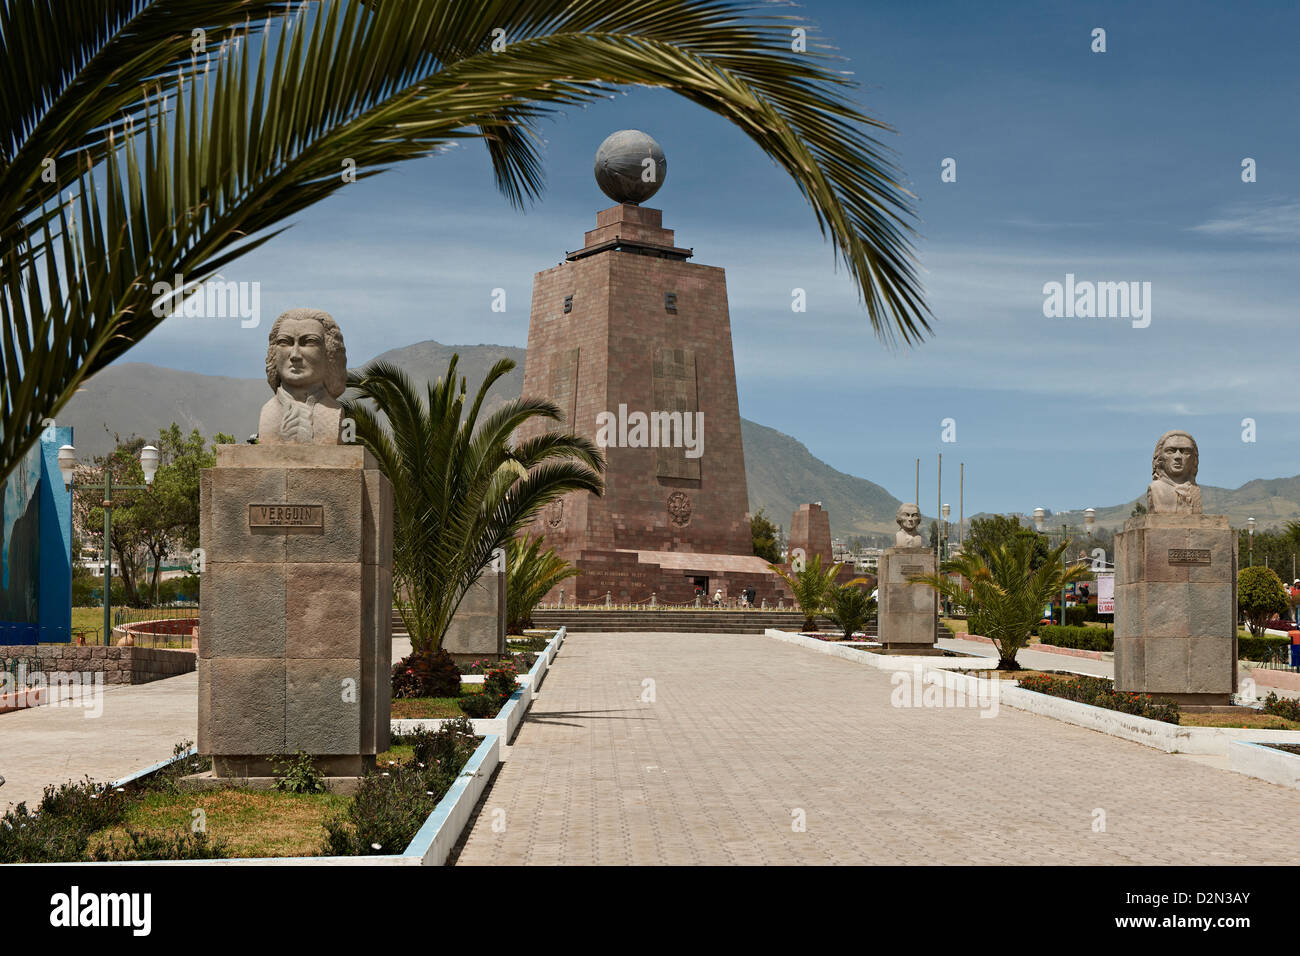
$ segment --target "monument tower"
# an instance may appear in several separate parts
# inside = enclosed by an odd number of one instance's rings
[[[523,395],[550,399],[562,410],[563,423],[529,423],[521,438],[564,427],[601,445],[607,460],[604,496],[573,492],[548,507],[530,530],[583,572],[567,584],[580,600],[646,601],[653,592],[661,602],[690,602],[700,587],[711,596],[719,587],[730,598],[751,587],[759,597],[776,598],[778,580],[753,552],[724,269],[690,262],[694,250],[677,246],[673,231],[662,227],[662,211],[642,206],[663,184],[668,165],[658,144],[644,133],[626,129],[608,136],[596,154],[595,179],[615,204],[600,212],[582,247],[534,278]]]

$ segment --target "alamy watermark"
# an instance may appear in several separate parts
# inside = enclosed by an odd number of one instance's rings
[[[684,448],[686,458],[701,458],[704,450],[704,412],[658,411],[645,412],[636,410],[629,412],[626,404],[619,404],[617,412],[601,411],[596,416],[597,431],[595,441],[598,447],[659,448]]]
[[[17,695],[35,695],[40,703],[46,706],[80,707],[86,709],[85,718],[97,718],[103,714],[104,672],[27,671],[25,662],[19,661],[14,671],[0,671],[0,696]]]
[[[1145,328],[1150,325],[1152,316],[1152,285],[1151,281],[1111,282],[1076,281],[1073,273],[1067,273],[1064,282],[1049,281],[1041,288],[1044,296],[1043,315],[1050,318],[1130,318],[1133,328]]]
[[[151,291],[156,298],[151,311],[157,317],[216,318],[240,318],[241,328],[256,328],[260,323],[260,282],[241,282],[213,279],[203,282],[186,295],[186,285],[183,274],[174,274],[173,282],[161,281],[154,283]]]

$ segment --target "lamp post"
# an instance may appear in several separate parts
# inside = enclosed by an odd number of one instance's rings
[[[111,524],[113,503],[112,494],[114,490],[150,490],[159,465],[160,455],[158,448],[152,445],[147,445],[141,450],[140,461],[146,484],[142,485],[113,484],[111,468],[105,466],[102,493],[102,505],[104,512],[104,535],[103,564],[104,592],[103,596],[104,624],[104,638],[106,644],[111,636]],[[65,445],[60,448],[58,456],[59,468],[67,489],[73,492],[80,491],[90,492],[100,490],[92,486],[84,489],[73,488],[73,477],[78,463],[73,445]]]
[[[1256,524],[1256,518],[1250,517],[1247,522],[1248,534],[1248,542],[1249,566],[1253,566],[1253,536],[1255,532]]]
[[[940,565],[947,559],[949,548],[949,535],[950,527],[949,522],[951,509],[949,504],[945,503],[941,505],[942,527],[939,541],[940,547]],[[949,599],[945,596],[944,601],[945,616],[950,616],[951,608]]]

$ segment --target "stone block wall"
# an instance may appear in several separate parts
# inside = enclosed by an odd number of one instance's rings
[[[0,669],[16,673],[20,664],[27,674],[39,671],[45,673],[104,673],[104,684],[142,684],[193,671],[196,666],[196,656],[191,650],[135,647],[60,645],[16,645],[0,648]]]

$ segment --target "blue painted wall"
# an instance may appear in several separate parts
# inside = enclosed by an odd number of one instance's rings
[[[0,644],[28,644],[40,642],[69,642],[71,638],[71,493],[65,489],[58,467],[58,450],[63,444],[72,444],[72,427],[53,427],[46,429],[41,438],[0,489],[3,541],[0,547]]]

